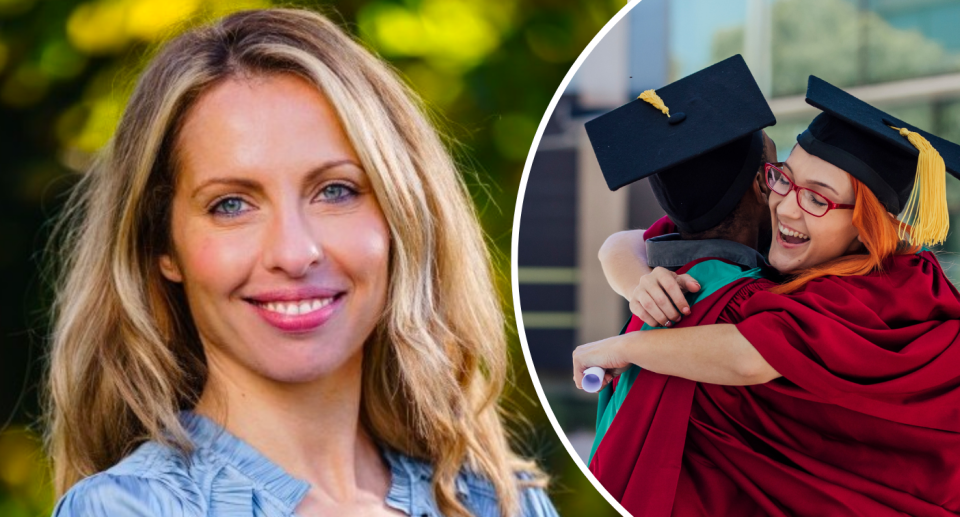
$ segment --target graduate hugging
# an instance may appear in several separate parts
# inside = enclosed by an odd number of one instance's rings
[[[584,369],[595,366],[605,369],[590,469],[607,489],[634,516],[960,515],[960,297],[928,246],[943,242],[947,235],[946,172],[960,176],[960,147],[912,126],[811,75],[806,101],[822,111],[800,136],[785,162],[777,164],[775,149],[762,130],[776,121],[742,59],[736,56],[641,97],[586,124],[587,132],[611,190],[647,176],[666,217],[645,231],[627,231],[609,237],[599,255],[611,287],[629,301],[633,317],[621,335],[578,347],[573,354],[574,380],[580,388]]]

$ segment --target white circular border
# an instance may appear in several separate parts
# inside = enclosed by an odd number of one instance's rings
[[[560,99],[574,76],[588,56],[609,31],[627,15],[642,0],[629,0],[627,4],[612,18],[604,26],[581,53],[564,78],[552,99],[541,121],[526,160],[520,182],[513,224],[511,242],[511,281],[518,334],[525,360],[537,394],[551,424],[568,453],[590,482],[612,507],[625,517],[633,517],[601,484],[582,461],[560,426],[545,395],[532,360],[522,321],[522,313],[519,294],[518,267],[517,260],[520,219],[526,187],[536,152],[546,127]]]

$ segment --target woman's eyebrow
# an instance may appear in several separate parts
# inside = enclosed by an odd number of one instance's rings
[[[792,176],[796,175],[795,174],[790,165],[785,161],[783,163],[782,161],[783,168],[788,169],[791,175]]]
[[[835,194],[839,196],[839,194],[834,188],[827,184],[819,181],[811,181],[810,183],[827,188]]]
[[[204,181],[194,189],[191,194],[191,198],[197,197],[200,192],[212,185],[226,185],[251,190],[260,190],[262,187],[258,181],[246,178],[226,177],[215,177]],[[310,183],[315,182],[319,176],[328,170],[345,165],[352,165],[358,169],[363,170],[361,166],[351,159],[341,159],[325,162],[308,172],[304,182]]]
[[[345,165],[351,165],[363,172],[363,167],[350,158],[345,158],[343,159],[333,160],[322,164],[310,171],[303,181],[308,184],[313,183],[326,171],[335,168]]]
[[[833,187],[821,181],[812,180],[808,182],[815,185],[821,186],[828,189],[838,196],[840,195]],[[786,168],[790,171],[791,175],[795,177],[795,174],[791,167],[785,161],[783,164],[785,168]]]
[[[196,198],[201,191],[212,185],[225,185],[238,187],[250,190],[257,190],[261,188],[259,182],[245,178],[215,177],[204,181],[193,190],[191,194],[191,198]]]

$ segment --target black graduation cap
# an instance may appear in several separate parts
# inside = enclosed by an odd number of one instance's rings
[[[635,100],[586,123],[586,130],[609,188],[614,190],[651,175],[651,185],[660,205],[680,229],[690,232],[704,231],[716,225],[732,212],[750,185],[759,168],[763,147],[762,128],[776,124],[776,120],[742,57],[736,55],[657,90],[649,90]]]
[[[798,138],[798,144],[806,151],[842,169],[865,184],[891,213],[900,214],[903,221],[912,224],[910,235],[913,244],[935,244],[945,240],[949,222],[945,190],[945,170],[960,178],[960,146],[917,128],[880,110],[815,76],[809,76],[806,102],[823,111]]]

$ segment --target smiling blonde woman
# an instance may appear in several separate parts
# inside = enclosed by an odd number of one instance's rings
[[[60,500],[55,515],[321,515],[555,515],[536,467],[511,452],[497,405],[507,373],[504,323],[482,234],[466,190],[448,154],[412,96],[389,69],[320,15],[298,9],[241,12],[180,36],[167,45],[143,73],[111,143],[71,196],[56,242],[65,253],[58,282],[49,381],[49,442]]]

